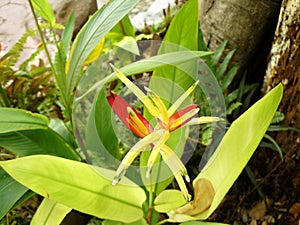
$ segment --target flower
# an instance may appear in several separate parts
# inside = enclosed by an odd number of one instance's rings
[[[199,112],[199,108],[196,104],[192,104],[178,111],[177,110],[183,102],[193,91],[199,82],[196,82],[167,109],[165,105],[159,96],[149,88],[145,87],[145,89],[149,96],[146,95],[118,69],[112,66],[114,69],[117,76],[138,98],[144,105],[152,116],[157,119],[157,125],[153,128],[150,123],[129,104],[124,99],[113,93],[112,93],[106,98],[114,111],[125,125],[138,136],[141,138],[130,150],[123,159],[116,172],[116,176],[111,184],[115,185],[120,181],[135,158],[150,145],[151,147],[151,152],[147,164],[146,178],[149,178],[156,159],[160,154],[172,172],[186,200],[189,201],[189,195],[183,178],[183,176],[188,183],[190,180],[187,171],[183,163],[170,147],[165,144],[169,138],[171,132],[181,127],[196,124],[200,124],[219,121],[221,119],[217,117],[197,117],[197,113]]]

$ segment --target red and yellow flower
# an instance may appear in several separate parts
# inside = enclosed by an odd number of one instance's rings
[[[150,145],[151,147],[151,152],[147,164],[146,178],[149,178],[156,159],[160,154],[174,175],[181,190],[186,200],[189,200],[189,195],[183,178],[183,176],[188,183],[190,180],[186,168],[179,158],[170,147],[166,146],[166,142],[169,138],[171,132],[181,127],[196,124],[200,124],[219,121],[221,119],[217,117],[206,117],[208,116],[197,117],[199,108],[196,104],[192,104],[178,111],[177,110],[183,102],[193,91],[197,85],[197,81],[180,97],[167,109],[160,97],[154,92],[148,88],[145,87],[148,95],[145,94],[119,70],[117,68],[113,67],[117,76],[138,98],[141,101],[152,116],[157,119],[157,123],[154,127],[128,103],[122,98],[116,94],[112,93],[106,98],[114,111],[125,125],[138,136],[142,139],[136,143],[125,156],[117,170],[115,178],[112,183],[115,185],[120,181],[135,158]]]

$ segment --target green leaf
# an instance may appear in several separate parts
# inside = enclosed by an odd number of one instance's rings
[[[234,66],[227,72],[221,83],[221,85],[223,92],[229,87],[233,80],[236,75],[240,65],[238,64]]]
[[[1,168],[0,169],[0,200],[1,204],[0,211],[0,219],[4,217],[13,207],[18,201],[28,190],[29,189],[19,183],[15,180]]]
[[[54,66],[55,73],[55,77],[57,84],[59,90],[63,99],[63,103],[66,104],[66,100],[64,94],[66,90],[66,64],[68,49],[70,45],[72,38],[75,24],[74,17],[74,13],[72,12],[69,17],[64,30],[61,37],[61,40],[57,48],[57,52],[55,54],[53,66]]]
[[[66,126],[62,120],[58,119],[51,119],[49,124],[49,128],[50,128],[63,138],[68,144],[74,148],[74,149],[78,147],[73,134]]]
[[[127,179],[123,179],[121,183],[115,186],[111,184],[115,172],[83,163],[52,156],[42,155],[34,156],[23,157],[18,159],[0,162],[0,165],[15,179],[35,192],[43,196],[84,213],[89,214],[101,218],[120,221],[129,223],[143,218],[142,204],[146,200],[146,196],[143,190]]]
[[[49,4],[48,0],[30,0],[32,3],[34,8],[39,15],[44,19],[49,22],[52,26],[54,25],[56,20],[55,21],[55,16],[50,4]]]
[[[223,61],[218,67],[216,72],[216,76],[218,80],[220,80],[226,71],[233,56],[235,52],[235,50],[233,50],[229,52],[226,56]]]
[[[274,125],[270,125],[270,128],[269,126],[268,131],[272,132],[273,131],[285,131],[290,130],[295,131],[299,133],[300,133],[300,129],[299,129],[292,127],[288,126]]]
[[[141,220],[135,221],[131,223],[124,223],[119,221],[105,220],[102,222],[102,225],[147,225],[148,223],[143,219]]]
[[[114,129],[112,125],[113,117],[112,119],[113,114],[112,110],[106,98],[106,91],[107,90],[103,89],[99,92],[98,98],[96,99],[95,110],[95,123],[97,130],[98,135],[101,140],[102,143],[107,151],[113,156],[118,159],[119,157],[118,139],[115,133]]]
[[[42,115],[19,109],[10,108],[6,108],[2,107],[4,108],[0,108],[0,134],[15,131],[27,130],[40,129],[47,129],[49,121],[48,121],[47,117],[46,117]]]
[[[183,6],[174,18],[171,23],[160,47],[158,55],[159,54],[174,52],[182,52],[188,50],[198,50],[198,0],[190,0]],[[168,65],[155,69],[151,78],[149,88],[160,96],[167,108],[196,81],[190,76],[197,74],[197,64],[198,60],[196,58],[186,61],[185,63],[172,65]],[[155,185],[155,193],[158,194],[168,186],[172,180],[172,174],[163,162],[157,169],[153,169],[151,179],[152,181],[157,176],[160,182]],[[167,145],[176,152],[180,158],[183,153],[185,144],[188,133],[188,129],[180,129],[172,133],[167,143]],[[147,160],[146,153],[142,152],[142,158],[144,162],[141,162],[142,166]],[[145,117],[150,120],[151,116],[146,112]],[[187,105],[186,101],[181,107]],[[144,171],[142,171],[142,177],[144,177]],[[145,183],[147,179],[143,179]]]
[[[67,158],[75,160],[80,160],[80,158],[73,148],[59,135],[51,129],[49,128],[44,130],[38,129],[40,130],[26,130],[6,133],[0,134],[0,146],[1,146],[11,151],[20,156],[24,156],[38,154],[46,154],[58,156]]]
[[[69,61],[69,66],[67,74],[67,89],[65,94],[70,105],[72,98],[74,89],[78,82],[80,78],[80,73],[84,62],[91,52],[105,35],[130,11],[139,0],[113,0],[115,1],[110,1],[103,7],[93,15],[80,31],[77,36],[72,46]]]
[[[61,224],[61,223],[65,217],[72,209],[68,207],[56,202],[46,198],[44,198],[44,199],[38,208],[31,221],[30,225],[57,225]]]
[[[274,116],[271,123],[274,124],[282,122],[285,118],[285,114],[281,112],[279,112],[277,111]]]
[[[168,53],[141,60],[127,65],[119,69],[123,74],[128,75],[137,74],[142,72],[151,71],[159,67],[166,65],[179,65],[183,63],[194,59],[198,59],[200,57],[206,56],[211,54],[211,52],[191,51],[182,51],[176,52]],[[103,85],[116,79],[117,78],[114,72],[97,82],[92,86],[84,93],[75,100],[77,102],[79,101],[93,91],[97,89],[102,89]]]
[[[225,135],[217,149],[206,165],[194,181],[195,181],[201,178],[208,178],[212,183],[216,193],[212,203],[209,209],[195,216],[194,219],[205,219],[209,217],[218,206],[245,166],[262,139],[274,115],[282,97],[283,88],[282,85],[278,85],[263,98],[256,103],[236,120],[234,121]]]
[[[181,191],[175,190],[166,190],[162,192],[155,198],[154,205],[154,209],[159,212],[163,213],[170,212],[170,211],[175,209],[178,208],[186,203],[186,201]]]
[[[110,32],[114,32],[122,34],[124,36],[129,36],[134,37],[135,35],[134,27],[132,25],[128,15],[126,15],[122,20],[118,22],[115,26]]]
[[[219,47],[217,49],[211,58],[211,59],[208,64],[210,65],[208,66],[214,67],[212,68],[216,67],[216,66],[220,60],[221,57],[223,53],[228,42],[229,41],[223,41]]]
[[[159,50],[159,54],[178,51],[191,50],[198,50],[198,45],[198,1],[196,0],[190,0],[183,6],[174,18],[171,23],[161,45]],[[157,69],[154,72],[153,77],[156,76],[162,77],[170,80],[181,87],[185,90],[195,81],[188,75],[195,74],[197,70],[197,60],[191,60],[181,65],[180,69],[176,67],[168,65]],[[176,98],[175,95],[174,85],[168,85],[163,82],[154,82],[150,81],[150,88],[154,91],[162,90],[170,96],[165,99],[170,103]]]
[[[283,151],[279,145],[277,143],[270,135],[266,134],[265,133],[264,138],[265,138],[271,142],[275,148],[275,149],[279,154],[281,158],[282,161],[283,159],[283,153],[282,153]]]

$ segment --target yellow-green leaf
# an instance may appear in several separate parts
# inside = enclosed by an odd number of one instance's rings
[[[282,97],[283,89],[282,85],[280,84],[271,91],[264,97],[256,103],[236,120],[232,124],[213,155],[201,172],[194,181],[194,183],[201,178],[206,178],[212,182],[215,192],[215,196],[209,209],[195,216],[194,219],[205,219],[209,217],[221,202],[232,185],[244,168],[260,142],[270,124]]]
[[[11,175],[14,179],[35,192],[45,197],[87,214],[101,218],[119,221],[129,223],[143,218],[142,204],[146,200],[146,196],[144,190],[127,179],[123,179],[121,184],[114,186],[111,183],[116,172],[79,162],[57,157],[45,155],[35,155],[2,162],[0,164],[7,173]]]
[[[31,222],[30,225],[57,225],[61,224],[61,223],[65,217],[72,209],[66,206],[46,198],[44,198],[44,199],[37,210],[33,217]]]

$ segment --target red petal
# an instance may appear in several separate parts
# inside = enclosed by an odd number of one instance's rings
[[[193,105],[190,105],[180,110],[172,115],[169,120],[169,124],[170,126],[173,122],[186,113],[192,110],[193,109],[197,109],[198,107],[199,106],[195,104],[191,104]],[[170,132],[171,132],[181,127],[195,117],[193,116],[188,119],[184,121],[179,125],[176,127],[171,129]]]
[[[111,94],[107,97],[107,99],[110,105],[114,111],[123,123],[132,131],[137,135],[142,138],[145,137],[139,133],[135,128],[130,125],[128,121],[131,120],[131,119],[128,112],[128,107],[130,107],[136,114],[142,123],[144,124],[148,131],[148,133],[151,133],[153,131],[152,127],[148,121],[140,114],[125,100],[121,97],[113,93],[109,93]]]

